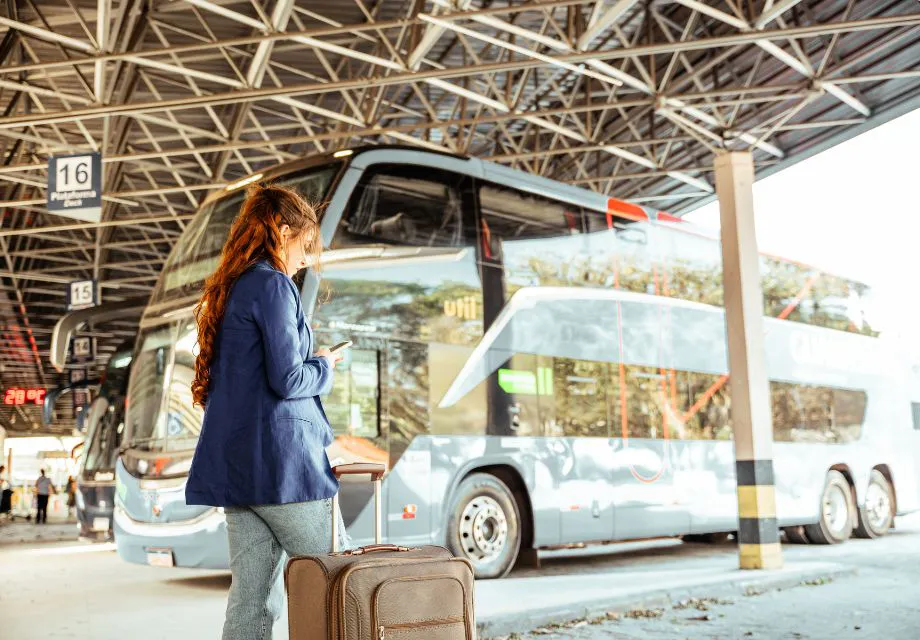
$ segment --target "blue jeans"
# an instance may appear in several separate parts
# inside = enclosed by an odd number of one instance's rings
[[[282,615],[284,604],[283,571],[287,556],[323,554],[331,551],[332,506],[331,499],[299,503],[226,508],[232,581],[222,636],[223,640],[263,640],[271,637],[274,621]],[[346,548],[348,542],[344,527],[339,514],[340,549]]]

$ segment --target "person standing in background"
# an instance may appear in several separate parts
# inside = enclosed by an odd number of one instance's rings
[[[0,516],[5,515],[10,516],[12,509],[12,491],[6,480],[6,466],[0,463]]]
[[[46,475],[45,470],[41,468],[40,475],[35,484],[37,496],[37,510],[36,523],[47,523],[47,509],[50,495],[57,492],[52,482]]]
[[[67,498],[68,516],[75,514],[76,501],[75,498],[77,489],[75,480],[72,476],[68,476],[68,478],[66,486]]]

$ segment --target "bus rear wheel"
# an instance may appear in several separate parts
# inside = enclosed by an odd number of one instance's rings
[[[856,537],[870,539],[880,537],[886,534],[892,526],[894,514],[894,499],[892,487],[885,476],[879,470],[875,469],[871,473],[863,507],[857,509],[857,525],[854,533]]]
[[[518,555],[521,541],[520,516],[516,501],[507,485],[495,476],[487,473],[474,473],[465,478],[456,490],[451,507],[447,534],[448,546],[455,556],[466,558],[471,562],[476,578],[501,578],[510,571]]]
[[[818,523],[805,525],[805,531],[809,541],[814,544],[838,544],[844,542],[851,536],[853,529],[855,508],[853,502],[852,491],[846,477],[838,471],[832,470],[828,472],[821,500],[821,505]]]

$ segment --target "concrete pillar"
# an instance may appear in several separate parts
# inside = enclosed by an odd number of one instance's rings
[[[738,536],[741,569],[773,569],[783,566],[776,515],[772,451],[772,424],[769,382],[764,348],[763,303],[759,266],[759,256],[755,235],[752,188],[754,175],[752,155],[748,152],[729,152],[718,155],[715,162],[716,188],[720,205],[723,269],[730,380],[731,414],[734,435],[739,513]]]

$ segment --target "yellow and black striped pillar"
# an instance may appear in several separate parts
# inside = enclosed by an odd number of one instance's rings
[[[738,505],[739,509],[739,527],[738,534],[740,565],[742,569],[767,569],[782,567],[782,559],[776,515],[772,460],[746,460],[736,459]]]
[[[739,521],[738,537],[741,569],[770,569],[782,567],[782,560],[776,516],[772,453],[772,432],[769,381],[766,368],[763,321],[763,301],[759,269],[759,255],[755,236],[752,185],[754,176],[752,155],[748,152],[728,152],[718,155],[715,162],[716,189],[720,205],[724,292],[729,363],[731,410],[735,446]]]

